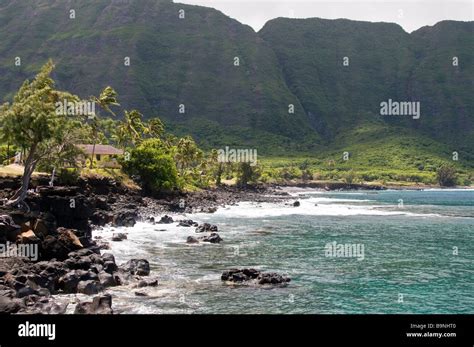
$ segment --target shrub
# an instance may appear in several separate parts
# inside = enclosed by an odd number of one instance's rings
[[[156,140],[146,140],[136,148],[131,151],[129,160],[123,162],[123,170],[128,174],[134,176],[145,191],[151,193],[167,192],[178,189],[181,187],[175,162],[170,154],[163,153],[161,146]]]
[[[443,165],[438,168],[437,173],[437,180],[440,186],[447,186],[445,187],[453,186],[455,185],[456,177],[456,172],[454,168],[452,166],[448,165]]]

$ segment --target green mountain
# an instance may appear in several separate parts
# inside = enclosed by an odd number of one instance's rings
[[[474,22],[445,21],[409,34],[396,24],[339,20],[279,18],[269,21],[259,33],[214,9],[180,4],[165,0],[108,0],[86,1],[36,0],[32,1],[0,0],[0,98],[8,101],[24,79],[31,77],[49,57],[57,64],[55,76],[59,87],[85,97],[97,94],[107,84],[117,89],[123,107],[140,109],[147,117],[160,116],[171,130],[179,134],[190,133],[204,146],[221,146],[256,147],[261,154],[310,154],[329,157],[346,150],[358,152],[359,157],[376,157],[397,149],[401,155],[414,156],[413,163],[434,157],[448,160],[452,151],[458,151],[464,166],[474,162],[473,78]],[[420,101],[421,116],[418,120],[408,116],[380,116],[380,102],[389,101]],[[21,66],[15,66],[15,57],[21,57]],[[459,65],[453,66],[453,57],[457,57]],[[348,66],[343,65],[344,57],[348,58]],[[128,56],[130,67],[124,63]]]

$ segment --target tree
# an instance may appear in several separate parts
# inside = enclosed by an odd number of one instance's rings
[[[110,106],[119,106],[117,99],[117,94],[113,88],[108,85],[101,93],[98,98],[94,96],[91,97],[92,102],[94,102],[101,108],[113,116],[116,114],[110,109]],[[91,126],[93,141],[93,147],[91,155],[91,160],[90,167],[92,170],[94,161],[95,149],[98,140],[100,125],[100,121],[99,114],[95,114],[92,119],[90,126]]]
[[[154,118],[150,120],[145,125],[145,134],[152,138],[160,138],[164,133],[164,126],[162,122],[159,118]]]
[[[242,186],[246,186],[250,183],[253,183],[257,181],[260,175],[260,171],[259,171],[258,167],[251,166],[250,163],[246,162],[241,162],[238,167],[237,178],[237,185]]]
[[[219,155],[217,150],[213,149],[210,154],[208,160],[208,166],[210,169],[213,180],[214,179],[217,186],[221,185],[222,177],[222,176],[224,172],[224,163],[219,161]]]
[[[135,145],[141,142],[146,129],[144,124],[142,120],[143,115],[139,111],[135,110],[130,111],[125,111],[124,118],[120,125],[118,126],[117,133],[122,139],[125,147],[126,142],[127,143]]]
[[[437,171],[437,180],[440,186],[454,186],[456,183],[456,171],[453,166],[448,165],[444,165],[440,166]]]
[[[180,139],[176,147],[176,152],[174,157],[176,161],[179,171],[182,176],[185,174],[185,170],[193,166],[197,166],[201,161],[203,157],[203,153],[198,147],[194,141],[191,137],[188,136]]]
[[[137,176],[142,188],[149,193],[158,193],[171,191],[180,188],[176,166],[172,156],[167,151],[162,142],[158,139],[150,139],[144,141],[131,151],[130,159],[124,162],[123,168],[127,174]]]
[[[46,156],[60,144],[64,142],[65,134],[68,127],[64,126],[72,119],[63,112],[57,112],[56,103],[65,100],[73,102],[78,101],[78,97],[65,92],[54,90],[54,81],[49,77],[54,68],[54,63],[50,60],[43,66],[32,82],[26,80],[15,95],[12,104],[6,103],[0,108],[1,130],[3,137],[7,137],[11,143],[20,148],[26,148],[27,155],[24,166],[24,172],[22,177],[21,186],[9,200],[6,204],[11,206],[24,203],[27,193],[31,177],[39,161]]]

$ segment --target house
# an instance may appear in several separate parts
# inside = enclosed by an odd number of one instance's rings
[[[120,164],[117,162],[118,156],[124,155],[124,151],[116,148],[110,145],[95,144],[95,149],[93,144],[79,144],[75,146],[80,149],[85,155],[81,155],[78,159],[84,167],[90,159],[93,153],[94,155],[94,159],[96,167],[121,168]]]

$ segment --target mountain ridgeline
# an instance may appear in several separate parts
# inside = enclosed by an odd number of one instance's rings
[[[97,94],[107,84],[117,89],[122,106],[128,109],[136,108],[149,117],[160,116],[172,131],[180,134],[191,133],[204,147],[233,146],[258,149],[261,154],[337,153],[346,149],[359,153],[385,149],[386,153],[395,155],[411,146],[422,156],[448,158],[453,151],[458,151],[464,164],[474,162],[473,76],[474,22],[444,21],[408,34],[397,24],[360,22],[351,20],[299,19],[280,18],[269,21],[259,33],[211,8],[179,4],[164,0],[110,0],[84,1],[37,0],[33,1],[0,0],[0,98],[7,102],[24,80],[32,77],[50,57],[56,62],[55,78],[59,88],[86,97]],[[380,114],[380,103],[388,100],[420,102],[420,117]],[[21,65],[15,65],[15,57],[21,58]],[[124,63],[129,57],[130,65]]]

